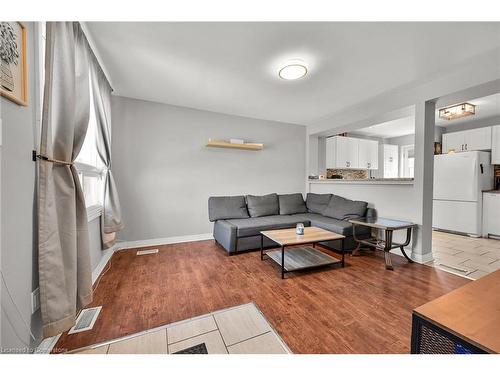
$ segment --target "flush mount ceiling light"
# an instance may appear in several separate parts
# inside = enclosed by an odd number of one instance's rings
[[[468,103],[462,103],[457,105],[456,105],[439,109],[439,117],[443,119],[450,120],[457,119],[473,115],[475,114],[475,105]]]
[[[307,74],[307,68],[304,62],[299,60],[296,60],[287,62],[278,72],[280,78],[287,80],[294,80],[299,79],[303,77]]]

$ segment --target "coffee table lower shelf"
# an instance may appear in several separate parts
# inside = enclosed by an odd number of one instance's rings
[[[287,272],[302,270],[313,268],[342,263],[342,261],[336,258],[322,252],[312,247],[307,246],[305,247],[297,247],[287,248],[284,253],[284,270]],[[264,253],[281,267],[282,263],[282,252],[281,248],[276,250],[271,250]]]

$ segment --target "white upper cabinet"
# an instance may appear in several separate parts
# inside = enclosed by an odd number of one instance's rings
[[[492,127],[481,128],[463,131],[448,133],[443,134],[443,153],[447,153],[451,151],[459,152],[472,151],[488,150],[492,149]]]
[[[354,168],[354,169],[359,167],[359,161],[358,156],[359,144],[356,139],[347,137],[337,137],[337,143],[336,154],[337,164],[339,168]]]
[[[358,169],[358,144],[357,140],[358,139],[340,136],[326,138],[326,168]]]
[[[442,139],[442,152],[447,153],[451,151],[460,152],[465,151],[464,148],[465,141],[464,140],[464,132],[453,132],[451,133],[447,133],[443,134]]]
[[[500,164],[500,125],[497,125],[492,127],[492,135],[491,140],[492,144],[491,146],[492,150],[491,157],[491,163],[494,164]]]
[[[358,139],[359,145],[358,159],[360,169],[367,169],[374,170],[378,169],[378,142],[373,140]]]
[[[374,141],[348,137],[340,136],[335,136],[326,139],[326,168],[331,169],[378,169],[378,142]]]
[[[471,151],[490,150],[492,147],[491,139],[492,131],[491,127],[486,127],[482,128],[474,129],[465,131],[465,151]]]

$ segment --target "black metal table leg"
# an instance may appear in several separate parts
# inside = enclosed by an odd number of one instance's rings
[[[390,251],[392,248],[392,239],[393,231],[389,229],[385,229],[385,244],[384,251],[385,265],[386,269],[390,270],[394,270],[392,263],[390,255]]]
[[[285,253],[284,255],[285,246],[281,246],[282,257],[281,258],[282,262],[281,267],[281,278],[284,279],[285,277]]]
[[[409,263],[413,263],[413,261],[406,253],[404,249],[404,247],[408,245],[410,243],[411,239],[412,228],[407,228],[407,235],[405,243],[400,246],[400,249],[402,253]]]

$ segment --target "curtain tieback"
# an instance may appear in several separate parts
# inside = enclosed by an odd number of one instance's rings
[[[38,160],[42,161],[51,162],[55,164],[58,164],[71,166],[75,163],[72,162],[69,162],[56,159],[53,159],[46,156],[45,155],[37,154],[35,150],[33,150],[33,161],[37,161]]]

